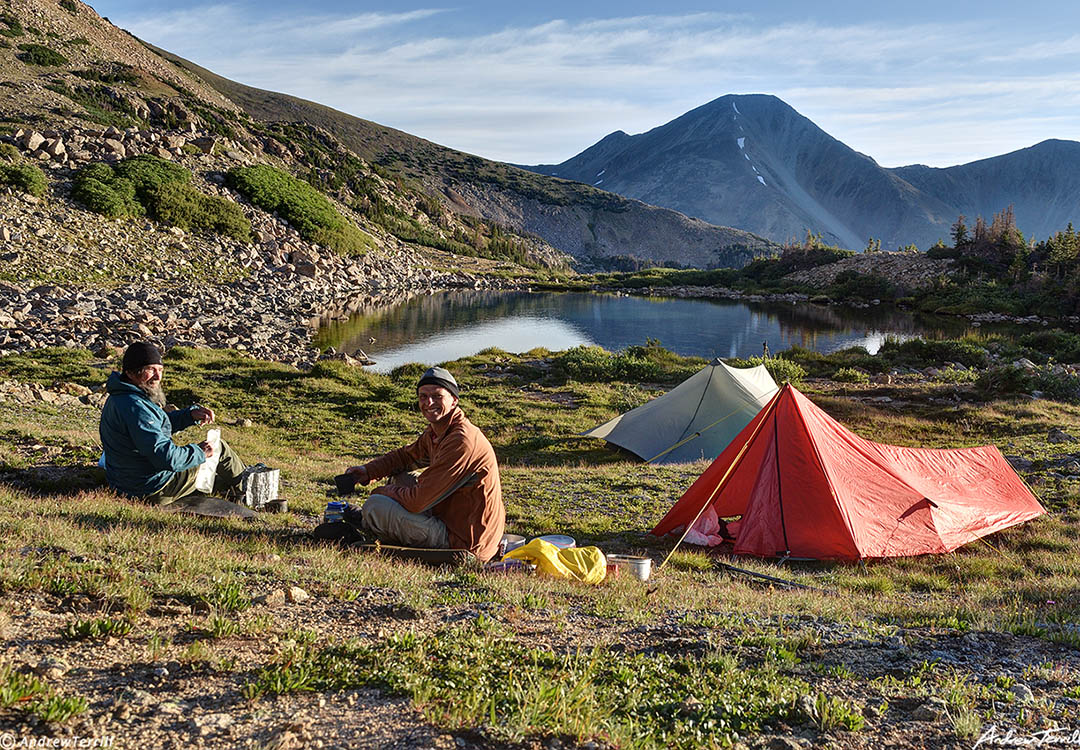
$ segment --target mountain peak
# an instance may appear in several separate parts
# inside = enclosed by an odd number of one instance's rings
[[[914,243],[923,248],[948,235],[950,223],[958,214],[989,216],[1014,203],[1019,226],[1025,233],[1048,234],[1080,216],[1080,161],[1080,142],[1051,139],[1012,153],[942,170],[919,165],[888,169],[830,136],[784,101],[772,94],[725,94],[641,135],[613,134],[564,163],[543,170],[650,203],[668,207],[712,223],[743,228],[779,242],[803,237],[807,230],[822,234],[826,240],[852,249],[862,249],[868,237],[880,238],[884,246],[895,247]],[[1040,208],[1038,194],[1051,201]]]

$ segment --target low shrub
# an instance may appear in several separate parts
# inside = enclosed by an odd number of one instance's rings
[[[927,340],[918,338],[901,341],[888,337],[881,347],[879,354],[895,362],[921,368],[933,365],[939,366],[947,362],[956,362],[969,367],[986,367],[989,361],[988,351],[983,347],[973,342],[964,340]]]
[[[972,369],[961,369],[951,366],[939,369],[938,374],[934,377],[934,381],[954,384],[973,383],[977,381],[979,377],[980,371]]]
[[[806,369],[797,362],[782,356],[767,358],[758,356],[744,359],[730,359],[725,362],[734,367],[753,367],[764,365],[772,378],[779,384],[787,382],[794,384],[800,383],[807,375]]]
[[[75,176],[72,192],[73,198],[87,208],[111,218],[118,218],[126,216],[142,216],[146,211],[136,197],[135,187],[131,180],[119,176],[113,168],[106,164],[96,163],[84,167]]]
[[[186,230],[210,230],[245,243],[251,241],[251,225],[237,204],[222,197],[205,195],[189,184],[178,182],[170,182],[149,188],[146,192],[144,204],[148,214],[159,221]]]
[[[77,3],[73,0],[59,0],[59,6],[73,15],[76,15],[78,12],[78,8]]]
[[[844,367],[837,370],[832,376],[832,380],[836,382],[853,383],[865,383],[869,382],[869,375],[862,371],[854,368]]]
[[[91,70],[87,69],[70,71],[72,74],[85,80],[109,84],[123,83],[133,86],[139,85],[140,79],[132,67],[117,62],[111,69],[103,70]],[[75,44],[75,39],[70,42]]]
[[[143,155],[123,160],[114,167],[101,163],[89,165],[78,172],[74,180],[73,197],[89,209],[113,218],[148,215],[166,224],[189,230],[208,230],[248,243],[251,238],[251,224],[236,204],[224,198],[203,194],[190,184],[191,174],[187,169],[158,157]]]
[[[18,18],[11,14],[3,12],[0,16],[0,23],[6,27],[0,30],[0,36],[13,38],[25,35],[25,31]]]
[[[980,373],[975,382],[975,390],[987,398],[998,398],[1014,396],[1039,394],[1057,400],[1075,403],[1080,401],[1080,377],[1065,371],[1057,370],[1052,366],[1046,366],[1030,369],[1015,365],[1005,365],[991,368]]]
[[[875,299],[889,301],[895,300],[899,295],[899,290],[896,284],[884,277],[872,274],[861,274],[850,270],[839,273],[827,290],[830,297],[841,300],[854,300],[858,299],[871,300]]]
[[[663,370],[658,364],[639,355],[609,352],[598,346],[578,346],[555,355],[553,365],[571,379],[583,382],[607,382],[615,380],[649,381],[655,382],[663,378]]]
[[[28,64],[47,66],[60,66],[68,64],[68,59],[58,52],[46,46],[32,43],[26,43],[18,45],[18,49],[24,53],[18,56],[24,62]]]
[[[281,170],[263,164],[249,167],[235,167],[227,175],[227,183],[246,197],[254,204],[270,212],[276,212],[297,229],[305,240],[329,247],[341,253],[353,255],[364,253],[371,245],[371,238],[351,224],[338,212],[329,199],[307,183]]]
[[[1080,334],[1064,331],[1060,329],[1054,329],[1026,334],[1019,339],[1019,344],[1029,350],[1027,355],[1034,359],[1042,359],[1046,357],[1051,357],[1060,362],[1075,363],[1080,363]]]
[[[13,164],[0,164],[0,184],[12,185],[26,193],[40,198],[46,194],[48,187],[47,179],[41,169],[35,164],[28,162]]]
[[[134,186],[137,193],[141,199],[151,190],[170,183],[189,183],[191,179],[190,171],[172,162],[150,155],[140,155],[119,161],[114,169],[116,174],[120,177],[129,180]]]

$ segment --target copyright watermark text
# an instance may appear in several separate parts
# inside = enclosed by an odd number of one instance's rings
[[[991,725],[979,738],[972,748],[987,747],[1038,747],[1063,746],[1080,747],[1080,729],[1059,728],[1049,729],[1026,733],[1019,732],[1015,729],[1001,730],[995,725]]]
[[[96,737],[68,736],[63,737],[53,736],[17,735],[6,732],[0,734],[0,750],[21,750],[25,748],[58,749],[65,748],[89,750],[95,748],[112,748],[114,744],[114,735],[107,735]]]

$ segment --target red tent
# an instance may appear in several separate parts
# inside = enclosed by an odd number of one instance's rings
[[[688,542],[712,546],[722,541],[719,519],[741,516],[741,520],[727,524],[737,554],[828,559],[858,559],[948,552],[980,537],[1042,515],[1045,511],[995,446],[945,450],[909,448],[871,442],[850,432],[790,385],[785,385],[698,479],[651,532],[657,536],[688,528]]]

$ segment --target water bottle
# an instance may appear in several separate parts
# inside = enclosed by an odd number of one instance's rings
[[[323,523],[331,523],[342,522],[344,517],[344,511],[349,504],[339,501],[330,501],[327,504],[323,517]]]

